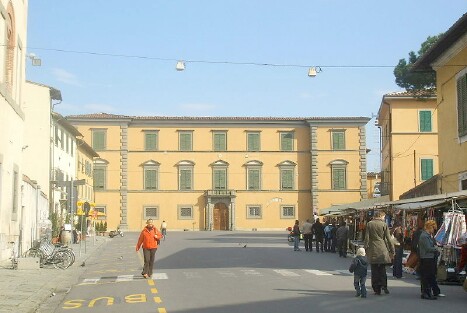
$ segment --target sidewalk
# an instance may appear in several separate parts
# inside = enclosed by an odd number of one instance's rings
[[[97,236],[94,243],[93,237],[88,237],[86,242],[82,241],[81,244],[73,244],[69,245],[74,251],[76,256],[75,263],[66,270],[56,269],[52,267],[41,268],[38,270],[16,270],[10,269],[11,262],[8,260],[0,264],[0,312],[30,313],[36,312],[40,305],[55,296],[64,295],[68,292],[71,285],[76,282],[85,268],[80,266],[88,257],[100,250],[103,244],[107,242],[110,238]],[[53,311],[54,308],[48,308],[48,312]]]

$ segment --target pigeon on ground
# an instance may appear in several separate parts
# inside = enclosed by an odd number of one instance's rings
[[[242,247],[245,248],[247,247],[247,244],[246,244]]]
[[[121,256],[117,259],[122,260],[123,260],[123,256]]]
[[[85,266],[85,263],[84,260],[80,266],[83,267]]]

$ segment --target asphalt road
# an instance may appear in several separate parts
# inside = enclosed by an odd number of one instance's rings
[[[55,312],[184,312],[188,313],[231,312],[376,312],[441,312],[447,310],[451,313],[466,312],[467,294],[460,286],[441,286],[442,292],[448,296],[434,301],[421,300],[419,282],[408,274],[402,279],[394,279],[389,275],[389,295],[375,296],[371,291],[370,277],[367,278],[368,299],[354,298],[353,276],[347,271],[352,258],[339,258],[336,254],[299,251],[294,253],[293,246],[286,239],[287,232],[189,232],[170,232],[156,254],[155,272],[152,279],[144,279],[141,275],[142,254],[134,252],[138,233],[128,233],[123,237],[115,237],[95,255],[86,261],[84,274],[80,277],[57,306]]]

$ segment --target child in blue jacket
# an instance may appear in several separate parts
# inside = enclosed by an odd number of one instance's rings
[[[354,285],[356,292],[356,297],[366,298],[367,293],[365,284],[367,273],[368,266],[368,262],[366,256],[365,248],[361,247],[357,249],[356,256],[353,260],[349,268],[349,272],[354,273]]]

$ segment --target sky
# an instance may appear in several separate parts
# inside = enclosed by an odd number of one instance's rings
[[[75,1],[29,0],[27,53],[33,53],[43,62],[40,67],[27,64],[26,79],[60,89],[63,100],[54,110],[63,115],[97,113],[101,112],[137,116],[229,116],[280,117],[339,117],[362,116],[372,118],[367,127],[367,146],[372,150],[368,155],[367,171],[378,172],[380,167],[379,146],[379,131],[374,122],[383,94],[403,90],[394,83],[393,69],[401,58],[407,58],[410,51],[417,52],[427,37],[446,32],[467,10],[467,0],[394,0],[386,1],[364,0],[150,0],[129,1],[113,0],[85,0]],[[315,77],[307,77],[309,67],[322,69]],[[183,72],[174,69],[178,60],[184,60],[186,68]]]

